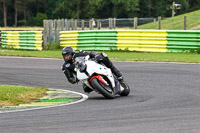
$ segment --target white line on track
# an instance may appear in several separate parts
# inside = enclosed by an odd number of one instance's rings
[[[88,96],[84,94],[77,92],[68,90],[58,89],[48,88],[51,90],[60,90],[69,92],[77,94],[82,96],[82,99],[79,100],[74,102],[63,104],[56,105],[50,106],[41,107],[29,109],[17,110],[10,111],[0,112],[0,114],[5,113],[17,112],[26,111],[35,110],[49,108],[63,106],[70,105],[82,102],[88,99]]]

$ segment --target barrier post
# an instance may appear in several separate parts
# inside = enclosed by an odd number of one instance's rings
[[[81,27],[83,31],[84,29],[84,20],[81,20]]]
[[[67,30],[70,31],[70,24],[71,22],[69,21],[72,21],[68,19],[67,22]]]
[[[114,18],[113,21],[113,27],[115,30],[116,26],[116,18]]]
[[[112,18],[109,18],[109,29],[113,29],[113,23]]]
[[[96,25],[93,17],[91,20],[92,31],[93,30],[94,30],[95,25]]]
[[[101,20],[99,19],[98,18],[97,25],[98,30],[102,29],[101,28]]]
[[[43,20],[43,24],[44,28],[43,33],[43,49],[46,50],[47,48],[47,20]]]
[[[57,38],[56,43],[59,42],[59,34],[61,30],[61,20],[60,18],[57,22]]]
[[[111,29],[111,25],[110,18],[108,18],[109,25],[109,29]]]
[[[89,29],[92,30],[92,19],[90,19],[89,22]]]
[[[58,42],[57,41],[57,20],[55,18],[54,23],[54,43]]]
[[[70,22],[71,24],[70,23],[71,29],[72,30],[74,30],[74,19],[72,18]]]
[[[74,26],[74,30],[77,30],[77,19],[75,19],[74,24],[75,22]]]
[[[68,20],[66,19],[64,19],[64,30],[68,30],[67,23]]]
[[[64,29],[64,19],[61,19],[61,31],[65,30]]]
[[[161,30],[161,16],[159,16],[158,19],[158,30]]]
[[[47,21],[49,22],[49,37],[48,42],[51,43],[52,39],[51,40],[52,36],[52,20]]]
[[[186,22],[187,17],[185,15],[184,18],[184,30],[186,30],[187,23]]]
[[[134,17],[134,29],[137,29],[138,20],[137,17]]]

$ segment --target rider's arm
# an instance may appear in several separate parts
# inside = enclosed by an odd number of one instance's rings
[[[85,56],[89,55],[91,59],[92,58],[98,57],[96,56],[101,54],[95,51],[89,53],[85,51],[81,50],[77,53],[76,52],[76,57]]]
[[[91,57],[89,58],[94,58],[98,61],[102,61],[104,58],[108,58],[106,54],[103,52],[104,53],[99,53],[95,51],[89,53],[85,51],[80,50],[76,55],[76,57],[83,56],[87,56],[88,55]]]
[[[102,61],[108,58],[106,54],[103,52],[104,53],[99,53],[95,51],[94,51],[90,53],[90,58],[95,58],[95,60],[99,62],[100,61]]]
[[[89,53],[90,58],[95,58],[98,54],[99,56],[99,53],[95,51]]]
[[[76,52],[76,57],[85,56],[89,55],[91,54],[85,51],[81,50],[77,53]]]
[[[77,79],[78,78],[74,77],[73,73],[70,69],[70,67],[73,67],[68,63],[69,64],[64,63],[62,67],[62,70],[69,82],[73,84],[77,83]]]

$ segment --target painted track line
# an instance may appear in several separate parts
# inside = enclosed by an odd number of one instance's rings
[[[0,114],[6,113],[17,112],[27,111],[34,110],[43,109],[55,107],[63,106],[70,105],[82,102],[88,99],[88,96],[84,94],[78,92],[67,90],[62,89],[58,89],[48,88],[51,90],[59,91],[63,91],[73,93],[81,96],[82,98],[80,100],[73,102],[62,104],[49,106],[41,107],[37,107],[33,108],[35,107],[29,109],[15,110],[8,111],[2,112],[0,112]]]

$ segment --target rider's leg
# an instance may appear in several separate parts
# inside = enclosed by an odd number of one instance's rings
[[[113,64],[109,59],[108,57],[103,57],[103,58],[102,62],[109,68],[111,69],[112,73],[114,73],[114,74],[118,79],[120,81],[124,80],[123,79],[123,77],[121,73]]]
[[[87,93],[89,93],[93,91],[92,89],[87,86],[83,83],[82,86],[83,84],[83,90]]]
[[[109,59],[105,53],[97,53],[95,56],[96,60],[99,62],[101,62],[105,64],[105,66],[111,69],[112,73],[114,73],[114,74],[118,79],[120,81],[124,80],[123,79],[121,72],[117,69]]]

